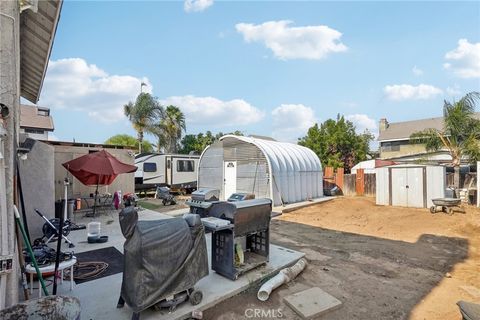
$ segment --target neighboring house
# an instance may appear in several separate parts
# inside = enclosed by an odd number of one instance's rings
[[[53,120],[50,114],[50,108],[26,105],[21,104],[20,107],[20,133],[25,133],[29,137],[33,139],[40,140],[48,140],[48,136],[49,132],[54,132],[54,127]]]
[[[378,136],[380,155],[380,159],[396,160],[401,161],[409,161],[424,160],[436,162],[449,162],[451,158],[447,150],[440,150],[436,152],[427,152],[424,144],[419,144],[411,143],[410,136],[415,132],[431,128],[439,130],[443,130],[444,122],[443,117],[432,118],[409,121],[402,122],[390,123],[384,118],[380,120],[379,127],[379,138]],[[476,117],[480,120],[480,113],[476,113]]]

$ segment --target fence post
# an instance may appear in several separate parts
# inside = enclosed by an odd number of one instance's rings
[[[339,189],[343,191],[344,185],[344,168],[337,168],[335,176],[335,183]]]
[[[364,169],[357,169],[356,172],[356,185],[355,187],[357,196],[363,196],[364,194],[365,184],[364,173]]]
[[[324,175],[323,179],[324,185],[324,189],[330,189],[332,184],[334,180],[334,171],[333,167],[325,167]]]

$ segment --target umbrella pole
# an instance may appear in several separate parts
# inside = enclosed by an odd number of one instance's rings
[[[97,177],[97,183],[95,192],[94,201],[93,216],[94,217],[95,217],[97,202],[96,203],[97,199],[98,192],[99,182]]]

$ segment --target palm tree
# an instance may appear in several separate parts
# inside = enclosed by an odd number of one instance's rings
[[[137,97],[135,103],[130,102],[124,106],[124,113],[131,122],[133,127],[137,132],[137,137],[139,144],[139,153],[142,153],[142,144],[145,132],[153,133],[152,130],[156,122],[163,118],[164,112],[163,108],[156,99],[148,93],[140,93]]]
[[[158,149],[164,148],[166,152],[171,153],[176,153],[178,149],[179,142],[182,136],[182,132],[186,131],[185,116],[183,113],[178,107],[169,104],[166,108],[162,118],[160,122],[156,128],[155,133],[158,139]]]
[[[459,189],[460,181],[460,165],[462,160],[468,159],[469,162],[480,161],[480,120],[475,117],[475,111],[476,103],[480,98],[480,93],[476,92],[472,92],[467,94],[458,101],[451,103],[445,100],[443,109],[444,119],[444,126],[442,130],[433,129],[433,128],[413,133],[410,138],[413,143],[424,143],[427,151],[437,151],[441,149],[447,150],[452,158],[451,164],[454,168],[454,180],[455,188]]]

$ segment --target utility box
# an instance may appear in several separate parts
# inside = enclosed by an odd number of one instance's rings
[[[445,197],[446,179],[446,174],[445,167],[441,166],[427,165],[408,164],[404,165],[396,165],[376,168],[376,205],[386,205],[406,207],[425,208],[429,207],[433,205],[431,199]]]

